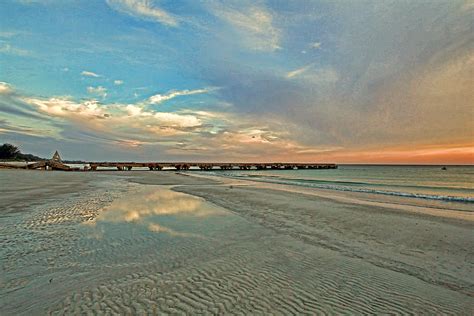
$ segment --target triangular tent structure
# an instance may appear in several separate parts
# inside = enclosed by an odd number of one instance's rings
[[[62,161],[62,160],[58,152],[59,151],[55,151],[55,152],[51,160],[55,162],[61,163]]]

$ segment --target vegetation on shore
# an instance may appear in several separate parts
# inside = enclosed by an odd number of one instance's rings
[[[0,158],[1,160],[22,161],[37,161],[48,160],[31,154],[26,154],[22,153],[18,147],[14,145],[6,143],[0,146]]]
[[[26,154],[22,153],[18,147],[8,143],[6,143],[0,146],[0,160],[5,161],[45,161],[50,159],[36,156],[32,154]],[[63,163],[82,164],[86,162],[79,160],[63,160]]]

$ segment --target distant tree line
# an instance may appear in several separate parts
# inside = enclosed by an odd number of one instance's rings
[[[6,143],[1,146],[0,147],[0,159],[3,160],[12,160],[31,161],[35,161],[46,160],[46,159],[30,154],[22,154],[18,147],[11,144]]]

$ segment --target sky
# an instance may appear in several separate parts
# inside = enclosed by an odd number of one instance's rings
[[[18,145],[22,151],[48,157],[57,149],[64,158],[91,161],[240,161],[370,163],[474,164],[474,0],[325,1],[315,0],[234,1],[200,0],[1,0],[0,5],[0,142]]]

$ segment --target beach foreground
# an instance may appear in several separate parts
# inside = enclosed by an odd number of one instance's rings
[[[379,313],[472,314],[474,307],[474,253],[472,249],[474,221],[470,205],[452,212],[427,205],[405,205],[392,199],[375,202],[363,194],[334,193],[321,190],[295,190],[279,184],[267,185],[248,181],[170,172],[86,173],[65,173],[10,170],[1,172],[0,221],[0,315],[86,313],[123,314],[165,313],[172,314],[303,314],[356,314]]]

